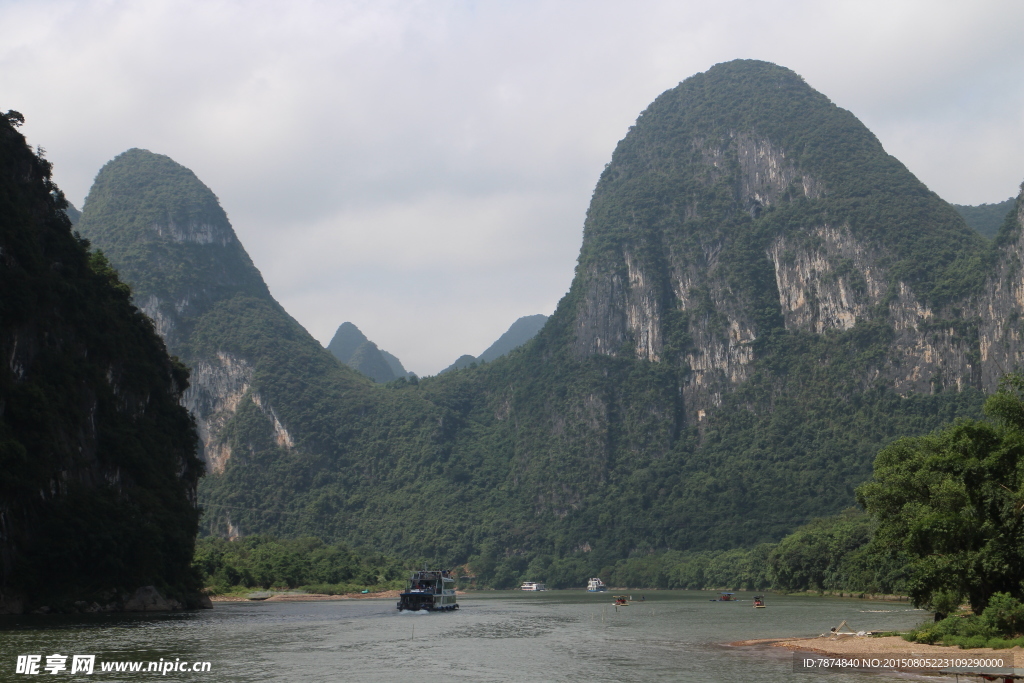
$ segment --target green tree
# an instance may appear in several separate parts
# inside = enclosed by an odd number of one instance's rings
[[[910,560],[910,595],[917,605],[931,605],[940,595],[947,603],[950,595],[968,599],[974,612],[980,615],[997,591],[1019,598],[1024,594],[1024,489],[1024,377],[1016,374],[1003,377],[999,391],[987,399],[984,409],[989,421],[963,420],[928,436],[900,439],[880,452],[875,462],[874,479],[858,488],[858,500],[879,523],[875,540],[894,551],[903,551]]]

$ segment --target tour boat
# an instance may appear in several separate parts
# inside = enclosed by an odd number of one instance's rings
[[[520,590],[525,591],[546,591],[547,589],[545,583],[531,582],[525,582],[520,586]]]
[[[450,611],[459,609],[456,596],[455,581],[447,570],[422,570],[413,573],[406,591],[400,594],[400,598],[397,604],[398,611],[406,610],[417,611],[421,609],[429,611]]]
[[[588,580],[587,592],[603,592],[607,590],[607,588],[600,578],[595,577]]]

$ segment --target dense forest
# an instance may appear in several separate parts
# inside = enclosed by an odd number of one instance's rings
[[[201,538],[197,543],[194,565],[206,588],[213,594],[225,594],[241,588],[244,593],[259,588],[296,589],[325,594],[339,594],[404,588],[409,568],[413,564],[380,554],[357,553],[344,544],[325,544],[318,538],[278,539],[256,535],[233,541],[212,537]]]
[[[862,124],[787,69],[762,62],[736,60],[688,79],[653,102],[619,144],[595,188],[573,285],[536,338],[508,355],[477,367],[375,385],[335,359],[273,301],[211,192],[189,170],[158,154],[133,149],[104,166],[83,208],[80,231],[105,251],[176,354],[194,369],[188,404],[196,416],[210,473],[200,485],[206,535],[323,539],[450,566],[469,564],[489,586],[508,587],[528,578],[574,586],[609,568],[626,576],[656,562],[696,567],[713,554],[724,563],[777,543],[812,520],[833,517],[854,504],[856,487],[869,479],[875,454],[898,437],[923,435],[958,418],[978,418],[997,366],[1013,368],[1020,316],[1001,300],[981,307],[982,297],[995,297],[1020,229],[1012,213],[997,240],[986,240],[885,150]],[[836,576],[858,576],[859,585],[898,589],[896,569],[868,578],[863,567],[833,565],[807,585],[840,585]],[[860,539],[865,522],[841,517],[841,527]],[[698,585],[680,570],[665,585]],[[814,575],[776,563],[778,574]],[[810,544],[823,521],[801,531]]]

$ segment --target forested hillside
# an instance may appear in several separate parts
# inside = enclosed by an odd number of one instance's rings
[[[958,416],[978,416],[984,391],[1021,361],[1020,210],[992,242],[970,229],[955,209],[926,188],[850,113],[837,107],[789,70],[763,62],[736,60],[691,77],[650,104],[617,147],[595,188],[573,285],[539,334],[526,345],[488,364],[422,380],[373,385],[333,359],[264,293],[242,292],[256,274],[188,321],[180,350],[210,399],[195,402],[213,474],[201,486],[208,532],[219,534],[316,535],[390,553],[464,563],[497,586],[558,576],[581,580],[625,558],[666,550],[725,549],[775,541],[812,518],[834,514],[854,503],[854,488],[868,478],[876,451],[899,436],[926,433]],[[156,295],[165,311],[190,309],[194,283],[176,291],[175,231],[137,206],[103,214],[104,173],[138,182],[127,156],[107,165],[84,206],[81,226],[126,274],[140,272],[139,296]],[[198,214],[213,195],[175,189],[167,174],[147,176],[153,197],[170,197],[165,216]],[[206,241],[209,258],[238,258],[232,231],[218,257]]]
[[[129,290],[101,254],[87,251],[88,243],[73,236],[64,197],[52,181],[50,162],[33,153],[16,127],[23,121],[18,113],[0,114],[0,357],[0,527],[0,613],[34,610],[76,610],[72,603],[84,601],[114,609],[141,587],[153,585],[183,605],[197,605],[199,580],[190,568],[197,528],[196,486],[203,464],[194,456],[197,438],[194,423],[178,402],[188,385],[188,370],[168,355],[151,322],[131,303]]]
[[[1005,201],[991,204],[983,204],[974,206],[966,205],[954,205],[954,207],[967,223],[980,234],[988,238],[995,238],[1015,204],[1015,198],[1011,197]]]

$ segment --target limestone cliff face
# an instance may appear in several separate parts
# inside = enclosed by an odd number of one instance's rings
[[[1021,308],[1020,237],[1000,245],[994,270],[984,286],[961,287],[961,295],[946,296],[936,282],[956,279],[957,262],[984,261],[987,248],[945,203],[921,185],[856,119],[830,102],[789,71],[769,64],[732,62],[692,78],[655,100],[621,142],[598,184],[588,217],[576,281],[572,349],[577,358],[601,355],[672,364],[685,370],[681,385],[688,422],[700,422],[730,392],[747,380],[758,355],[758,340],[774,331],[826,335],[847,332],[859,324],[884,321],[893,334],[888,355],[862,378],[865,386],[880,380],[903,395],[970,386],[990,391],[1002,373],[1020,365],[1020,333],[1015,322]],[[943,242],[953,245],[932,269],[914,266],[921,253],[942,248]]]
[[[231,446],[222,436],[227,423],[236,413],[240,403],[249,392],[253,377],[253,366],[245,360],[224,352],[218,352],[212,359],[196,361],[192,369],[192,384],[183,396],[183,405],[195,416],[202,447],[202,454],[211,472],[221,474],[231,456]]]
[[[980,301],[972,298],[935,310],[919,297],[908,284],[893,277],[881,262],[880,253],[854,238],[849,227],[822,226],[808,231],[814,239],[813,246],[796,246],[783,237],[775,238],[768,251],[775,270],[780,305],[787,329],[821,334],[852,329],[857,323],[879,318],[887,320],[895,333],[886,364],[877,368],[866,381],[881,378],[903,395],[914,393],[932,393],[943,388],[961,389],[968,386],[990,391],[1001,372],[991,375],[988,384],[984,381],[977,334],[982,315],[1004,319],[1013,313],[1014,307],[988,306],[984,312],[979,307]]]
[[[983,292],[971,311],[978,317],[977,342],[978,359],[980,363],[980,380],[983,387],[990,387],[996,385],[1001,374],[1024,365],[1024,344],[1019,320],[1024,308],[1024,184],[1015,206],[1016,227],[999,246],[995,271],[986,283]]]

